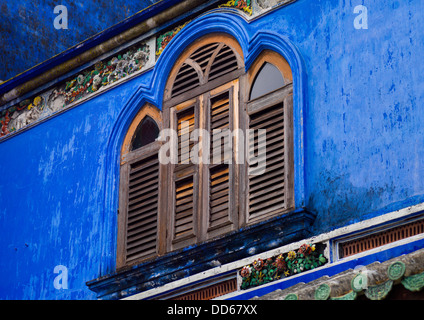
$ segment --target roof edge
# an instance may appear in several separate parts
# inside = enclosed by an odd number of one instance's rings
[[[105,52],[111,50],[164,23],[173,19],[195,7],[207,1],[208,0],[186,0],[182,1],[174,0],[162,0],[154,4],[120,22],[47,60],[11,78],[0,84],[0,106],[5,104],[22,95],[35,89],[42,84],[46,83],[96,58]]]

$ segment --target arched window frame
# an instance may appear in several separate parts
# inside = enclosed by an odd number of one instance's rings
[[[131,150],[132,141],[138,127],[146,117],[150,117],[156,124],[160,132],[163,128],[162,112],[152,105],[147,102],[140,110],[134,118],[128,129],[121,148],[120,171],[119,203],[118,220],[117,255],[117,268],[121,268],[131,264],[134,264],[140,261],[154,257],[164,252],[164,246],[159,242],[166,230],[163,229],[164,223],[160,214],[157,214],[155,248],[154,252],[142,254],[137,258],[130,258],[128,251],[128,234],[129,218],[128,220],[129,207],[130,177],[132,165],[157,156],[162,143],[157,140],[135,150]],[[158,164],[158,168],[157,200],[158,212],[164,211],[161,207],[162,203],[162,196],[159,191],[162,180],[162,174],[163,170],[160,169],[160,164]]]
[[[256,223],[284,213],[295,208],[294,189],[294,152],[293,129],[293,78],[290,66],[286,60],[279,54],[271,50],[266,49],[261,52],[251,65],[247,73],[247,86],[245,94],[244,113],[245,128],[253,129],[249,127],[249,119],[256,114],[263,112],[279,104],[283,104],[284,124],[284,191],[284,206],[266,213],[263,213],[256,216],[252,215],[249,209],[249,171],[248,165],[245,165],[240,175],[242,178],[241,184],[246,188],[243,196],[246,201],[241,200],[241,225],[251,225]],[[250,95],[254,82],[262,68],[266,63],[270,63],[280,71],[284,79],[285,85],[278,89],[274,90],[254,99],[249,100]]]
[[[147,115],[154,119],[160,130],[164,128],[172,128],[171,124],[175,116],[172,110],[177,109],[182,110],[192,104],[200,115],[196,115],[204,121],[205,108],[199,108],[199,100],[209,97],[231,88],[237,96],[233,116],[238,121],[237,128],[243,130],[249,128],[249,115],[255,112],[254,108],[260,108],[260,103],[284,100],[278,97],[278,93],[284,93],[285,98],[292,93],[292,76],[290,67],[285,59],[276,52],[269,50],[262,51],[245,73],[243,52],[237,41],[230,36],[223,34],[212,34],[201,38],[186,48],[175,63],[170,73],[165,87],[162,112],[153,106],[148,104],[142,108],[133,121],[124,140],[121,155],[121,180],[120,197],[125,193],[125,189],[122,185],[122,178],[129,175],[124,166],[135,157],[145,155],[147,150],[157,152],[160,146],[158,142],[130,152],[132,138],[139,123]],[[285,159],[291,169],[288,178],[290,191],[286,199],[287,206],[282,210],[263,216],[258,219],[250,219],[248,212],[247,193],[248,195],[247,165],[232,166],[232,215],[232,225],[221,231],[203,234],[195,233],[193,238],[174,244],[171,236],[173,216],[172,201],[168,201],[175,191],[171,188],[176,179],[172,175],[172,168],[168,165],[160,165],[160,175],[159,196],[163,201],[159,200],[157,249],[155,253],[141,258],[129,264],[132,264],[181,248],[206,240],[210,240],[217,236],[286,212],[294,207],[293,188],[293,148],[292,143],[287,149],[290,155]],[[195,50],[206,44],[216,41],[225,43],[232,48],[235,53],[239,63],[238,69],[218,79],[207,82],[203,82],[191,92],[172,97],[172,86],[180,66]],[[253,82],[260,69],[266,61],[277,67],[289,84],[273,92],[253,100],[248,100]],[[118,268],[126,266],[128,262],[122,259],[125,240],[122,230],[126,222],[121,220],[124,215],[120,214],[118,237],[118,254],[117,261]],[[292,98],[287,100],[285,113],[291,121],[285,124],[286,128],[292,128]],[[201,178],[197,188],[207,189],[207,181],[203,170],[192,174]],[[208,199],[207,194],[199,194],[200,203],[196,209],[200,216]],[[203,232],[208,229],[205,219],[199,219],[195,222],[197,230]],[[290,129],[287,137],[287,141],[293,141],[292,129]],[[126,202],[120,198],[120,212],[126,211],[125,206],[121,210],[122,204]]]
[[[208,114],[211,107],[210,100],[227,91],[232,102],[233,113],[230,115],[231,129],[239,129],[238,115],[239,109],[238,96],[241,76],[245,73],[243,52],[239,44],[233,37],[226,34],[210,34],[195,41],[187,47],[177,60],[170,73],[165,88],[163,108],[164,118],[164,124],[166,128],[176,129],[176,118],[178,113],[183,110],[194,106],[196,120],[196,128],[209,129],[210,118]],[[231,196],[229,207],[229,213],[228,220],[219,226],[213,226],[208,219],[210,193],[208,183],[211,166],[201,164],[193,169],[192,176],[194,187],[195,200],[194,202],[193,233],[187,237],[179,239],[174,236],[175,232],[174,223],[176,219],[175,214],[174,198],[176,194],[175,183],[181,170],[174,165],[170,165],[167,171],[168,190],[162,190],[163,194],[167,193],[170,199],[167,211],[168,231],[167,250],[171,251],[208,240],[231,231],[237,230],[239,226],[238,215],[238,205],[239,189],[238,177],[235,164],[229,165],[229,192]],[[238,64],[237,69],[211,81],[207,81],[211,66],[210,62],[203,76],[199,75],[200,85],[188,92],[183,93],[175,97],[172,96],[173,84],[181,67],[196,50],[213,43],[223,43],[232,49]],[[209,61],[213,62],[214,56]]]

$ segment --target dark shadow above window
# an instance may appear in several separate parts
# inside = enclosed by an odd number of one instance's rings
[[[136,129],[131,145],[131,151],[135,150],[153,142],[156,140],[159,134],[159,129],[156,123],[153,119],[148,116],[146,116]]]
[[[273,64],[266,62],[261,68],[256,77],[253,83],[251,91],[249,101],[259,97],[271,92],[284,86],[284,79],[281,73]]]

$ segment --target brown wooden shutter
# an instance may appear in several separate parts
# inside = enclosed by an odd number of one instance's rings
[[[195,143],[190,138],[191,133],[198,127],[197,120],[198,117],[196,107],[199,105],[196,99],[192,103],[184,104],[175,108],[175,125],[178,135],[178,163],[173,168],[173,181],[171,181],[173,193],[171,232],[172,236],[169,243],[171,250],[180,248],[195,243],[197,231],[197,204],[198,200],[196,195],[197,189],[197,169],[190,159],[190,153]],[[189,126],[183,126],[184,123]],[[188,146],[187,150],[183,149]]]
[[[128,192],[128,205],[127,222],[126,245],[126,262],[157,254],[158,208],[159,170],[159,163],[157,155],[152,156],[130,165]]]
[[[249,196],[248,200],[249,212],[249,220],[254,220],[274,211],[286,208],[285,197],[286,188],[285,181],[285,146],[284,107],[282,102],[253,114],[250,117],[250,129],[255,130],[254,137],[250,137],[249,144],[253,151],[249,155],[257,157],[259,148],[258,141],[258,133],[257,129],[266,129],[266,168],[264,174],[257,175],[261,169],[257,167],[257,163],[253,164],[251,157],[249,160]]]
[[[209,208],[208,225],[209,238],[229,231],[233,227],[235,215],[233,201],[233,180],[231,176],[232,172],[232,132],[233,126],[232,122],[233,100],[234,89],[231,84],[227,84],[221,89],[216,89],[217,93],[210,97],[209,104],[209,115],[207,118],[209,122],[210,142],[210,162],[207,167],[209,179],[208,187],[209,192],[208,203],[204,205]]]

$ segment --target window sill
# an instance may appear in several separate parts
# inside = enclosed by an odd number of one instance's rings
[[[254,225],[246,227],[221,237],[179,250],[167,254],[139,264],[87,282],[89,289],[97,293],[99,299],[118,299],[163,285],[167,283],[235,261],[296,241],[306,238],[309,233],[309,229],[315,219],[315,215],[303,209],[298,209]]]

